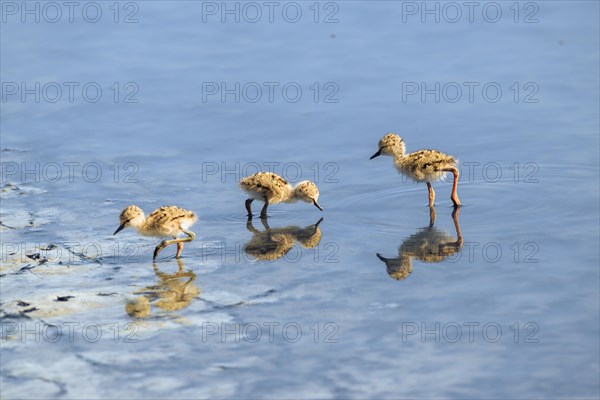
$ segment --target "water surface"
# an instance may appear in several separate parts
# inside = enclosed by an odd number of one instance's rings
[[[114,23],[109,3],[101,3],[104,17],[96,24],[78,18],[72,23],[25,22],[11,15],[2,26],[2,83],[97,82],[104,94],[96,104],[85,100],[79,91],[73,102],[8,96],[1,104],[2,162],[2,396],[8,398],[158,397],[265,398],[597,397],[599,393],[598,150],[599,114],[598,4],[594,2],[535,2],[537,23],[524,23],[525,7],[515,23],[509,3],[501,3],[503,15],[496,24],[483,20],[437,23],[402,13],[407,2],[338,2],[313,22],[312,3],[299,3],[304,13],[298,24],[279,19],[237,23],[209,15],[203,23],[202,2],[136,2],[138,23]],[[404,137],[408,151],[435,147],[460,158],[462,174],[458,193],[464,205],[457,217],[463,241],[460,251],[445,256],[413,257],[410,274],[394,280],[376,254],[400,259],[408,244],[435,253],[435,240],[457,240],[448,181],[436,185],[436,221],[431,231],[426,186],[410,183],[395,172],[390,158],[370,159],[381,136],[393,130]],[[273,255],[262,260],[246,247],[258,234],[247,226],[239,178],[258,169],[271,168],[291,181],[316,180],[325,212],[304,204],[269,207],[268,229],[256,218],[252,227],[269,240]],[[153,267],[151,255],[157,240],[125,231],[113,237],[121,209],[134,202],[148,212],[164,204],[175,204],[198,212],[197,240],[186,245],[181,266],[168,248]],[[228,88],[249,83],[296,83],[304,90],[298,102],[287,101],[280,91],[271,103],[265,96],[254,104],[242,96],[206,96],[207,84],[225,82]],[[464,96],[454,104],[442,95],[407,96],[407,86],[473,82],[500,86],[503,95],[492,103],[478,89],[472,102]],[[321,219],[319,238],[303,239],[298,230],[309,229]],[[322,23],[325,13],[335,10],[338,22]]]

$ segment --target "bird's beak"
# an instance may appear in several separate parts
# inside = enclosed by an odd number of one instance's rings
[[[323,221],[323,217],[321,217],[316,224],[313,225],[314,229],[312,235],[313,235],[317,232],[319,224]]]
[[[381,155],[381,153],[382,149],[379,149],[374,155],[369,158],[372,159],[377,157]]]
[[[114,235],[115,235],[123,229],[124,229],[125,225],[124,227],[124,224],[121,224],[116,230],[113,234]]]
[[[382,256],[378,253],[376,253],[376,255],[381,261],[386,262],[387,262],[388,259]]]
[[[323,208],[315,201],[313,201],[313,203],[319,210],[323,211]]]

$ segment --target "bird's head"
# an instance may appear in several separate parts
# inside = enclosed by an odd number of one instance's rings
[[[381,254],[377,253],[377,257],[386,264],[387,272],[391,279],[400,280],[405,280],[412,271],[412,262],[410,257],[405,255],[401,254],[399,258],[387,258],[382,256]]]
[[[404,155],[405,150],[405,146],[402,138],[397,135],[392,133],[388,133],[379,141],[378,146],[379,150],[372,156],[369,158],[372,159],[381,155]]]
[[[302,181],[297,184],[294,189],[294,197],[305,202],[314,204],[319,210],[323,211],[322,207],[318,203],[319,191],[317,187],[313,182],[309,181]]]
[[[136,228],[140,227],[143,223],[145,219],[144,212],[138,207],[134,205],[130,205],[123,210],[120,215],[120,225],[117,229],[112,235],[116,235],[119,231],[129,226]]]
[[[316,224],[312,225],[294,232],[295,239],[305,248],[311,249],[317,246],[320,242],[322,235],[319,225],[323,220],[321,217]]]

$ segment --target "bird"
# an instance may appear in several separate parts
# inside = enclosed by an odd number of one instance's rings
[[[376,257],[385,263],[388,275],[395,280],[404,280],[412,271],[412,260],[415,259],[425,263],[438,263],[448,258],[461,251],[462,246],[464,242],[460,228],[458,217],[459,217],[460,208],[455,206],[452,216],[456,232],[457,238],[453,237],[443,230],[434,227],[435,215],[435,210],[430,215],[430,223],[428,227],[419,229],[416,233],[410,236],[403,241],[399,247],[397,258],[387,258],[376,252]]]
[[[170,274],[160,271],[156,263],[153,263],[153,269],[158,279],[156,283],[143,288],[133,293],[142,295],[126,304],[125,309],[128,315],[135,318],[144,318],[150,316],[151,312],[151,304],[165,311],[174,311],[182,309],[188,306],[195,298],[199,297],[201,290],[195,285],[196,275],[194,272],[185,270],[185,265],[181,259],[177,259],[179,269],[176,273]]]
[[[459,176],[459,171],[457,167],[458,161],[452,156],[436,150],[420,150],[409,154],[405,154],[405,145],[403,139],[397,135],[392,133],[387,133],[379,142],[379,149],[370,159],[376,158],[381,155],[391,155],[394,159],[394,163],[399,172],[417,182],[426,182],[429,193],[429,207],[433,207],[435,198],[435,193],[431,183],[444,178],[447,172],[453,173],[454,177],[451,199],[455,207],[462,206],[457,194],[457,188]]]
[[[286,255],[293,247],[297,241],[304,248],[311,249],[317,246],[320,242],[322,235],[319,225],[323,220],[322,216],[316,223],[303,228],[295,226],[290,226],[279,228],[270,228],[266,219],[261,219],[265,230],[260,231],[254,227],[250,218],[247,223],[247,228],[253,235],[252,239],[243,247],[244,252],[250,256],[258,260],[276,260]]]
[[[173,244],[177,244],[177,249],[176,258],[180,258],[183,248],[185,242],[190,242],[194,240],[196,236],[194,232],[187,229],[197,221],[197,217],[194,212],[174,206],[164,206],[155,210],[146,218],[144,212],[138,206],[130,205],[123,210],[120,215],[120,225],[112,235],[115,235],[126,227],[133,227],[142,235],[156,237],[172,237],[172,240],[163,240],[154,250],[153,260],[155,260],[161,250],[167,246]],[[176,237],[182,233],[188,236],[181,238]]]
[[[259,172],[242,179],[240,183],[241,188],[250,196],[245,202],[245,206],[248,213],[248,219],[252,218],[251,204],[253,200],[261,200],[265,202],[260,215],[261,218],[266,218],[268,205],[282,202],[291,203],[300,200],[305,202],[314,204],[319,210],[323,211],[323,209],[318,203],[319,191],[316,185],[312,182],[307,180],[299,182],[293,187],[284,179],[280,176],[274,173],[268,172]]]

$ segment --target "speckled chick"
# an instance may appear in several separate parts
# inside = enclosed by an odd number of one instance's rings
[[[195,234],[187,229],[197,221],[197,217],[194,212],[180,208],[176,206],[164,206],[155,210],[146,218],[144,212],[138,207],[134,205],[130,205],[123,210],[120,216],[120,225],[113,235],[115,235],[123,229],[127,227],[133,227],[142,235],[146,236],[161,237],[172,237],[172,240],[163,240],[155,249],[153,259],[155,259],[163,248],[172,244],[177,244],[177,249],[176,258],[180,258],[184,243],[189,242],[195,239]],[[176,238],[181,234],[186,234],[185,238]]]
[[[414,234],[405,239],[399,247],[398,258],[387,258],[378,253],[376,254],[379,259],[385,263],[388,275],[392,278],[398,280],[404,280],[412,271],[412,260],[415,259],[427,263],[438,263],[455,254],[461,250],[464,241],[462,235],[458,219],[460,208],[455,208],[452,215],[457,237],[453,238],[450,234],[433,226],[435,219],[435,213],[430,216],[430,226],[420,229]]]
[[[318,203],[319,191],[317,187],[313,182],[307,181],[299,182],[296,186],[292,187],[287,181],[275,173],[267,172],[259,172],[241,180],[240,186],[249,196],[245,203],[249,218],[252,218],[251,204],[253,200],[260,200],[265,202],[260,214],[261,218],[267,218],[267,205],[274,204],[283,202],[288,203],[294,202],[298,200],[314,204],[319,210],[324,211]]]
[[[259,260],[275,260],[280,258],[287,254],[297,241],[304,248],[314,248],[319,244],[322,234],[319,225],[323,220],[322,217],[317,223],[303,228],[295,226],[290,226],[272,229],[267,225],[265,219],[262,219],[265,230],[261,232],[253,226],[250,219],[247,223],[247,229],[254,234],[252,238],[244,247],[244,251],[249,255]]]
[[[170,311],[180,310],[188,306],[195,298],[199,297],[201,290],[195,285],[196,275],[193,271],[186,271],[182,259],[176,259],[180,270],[171,274],[160,271],[156,263],[153,263],[153,268],[155,273],[158,278],[157,282],[153,284],[135,291],[134,294],[140,294],[141,296],[127,303],[125,309],[128,315],[135,318],[145,318],[150,316],[153,305],[163,310]]]
[[[386,258],[378,253],[377,257],[386,264],[388,274],[394,279],[399,280],[405,279],[412,271],[412,260],[413,258],[426,263],[438,263],[459,251],[462,244],[462,240],[453,238],[445,232],[434,227],[424,228],[408,238],[400,245],[398,258]]]
[[[429,193],[429,207],[434,206],[435,193],[431,184],[443,178],[449,172],[453,173],[454,177],[451,199],[455,207],[461,205],[457,192],[459,173],[457,166],[458,161],[454,157],[436,150],[420,150],[409,154],[405,154],[405,145],[403,139],[394,133],[389,133],[382,138],[379,142],[379,150],[370,158],[372,159],[381,155],[389,155],[393,157],[395,166],[399,172],[417,182],[426,182]]]

